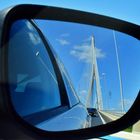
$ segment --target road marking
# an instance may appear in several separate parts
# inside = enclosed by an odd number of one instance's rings
[[[105,120],[103,118],[97,110],[97,112],[98,114],[101,119],[103,124],[106,124]]]

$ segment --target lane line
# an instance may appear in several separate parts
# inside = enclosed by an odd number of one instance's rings
[[[103,124],[106,124],[105,120],[103,118],[98,111],[97,112],[99,116],[102,121]]]

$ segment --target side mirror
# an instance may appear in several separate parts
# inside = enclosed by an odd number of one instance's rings
[[[1,110],[7,114],[18,126],[22,130],[31,137],[59,139],[83,139],[99,137],[114,133],[124,129],[132,125],[140,119],[140,113],[139,108],[140,102],[139,85],[140,81],[138,77],[140,73],[139,61],[140,43],[139,45],[140,33],[140,27],[131,23],[100,15],[73,10],[61,8],[33,5],[19,5],[4,11],[0,16],[2,29],[1,34],[1,75]]]

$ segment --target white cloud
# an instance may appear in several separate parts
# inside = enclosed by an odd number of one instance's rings
[[[101,49],[95,48],[96,53],[96,57],[99,58],[105,58],[106,55],[105,54]]]
[[[60,45],[64,46],[65,45],[69,45],[71,43],[65,38],[70,36],[69,35],[68,33],[62,33],[64,34],[60,34],[58,38],[56,39],[57,43],[58,41]]]
[[[84,61],[82,62],[90,63],[92,60],[92,50],[90,49],[92,49],[90,44],[85,43],[81,45],[74,46],[73,50],[70,51],[70,54],[77,58],[78,58],[79,61]],[[106,55],[105,54],[101,49],[95,48],[96,53],[96,57],[99,58],[105,58]]]
[[[29,37],[32,42],[32,43],[36,45],[40,43],[41,41],[37,34],[37,33],[34,32],[34,29],[30,22],[26,22],[26,24],[28,28],[30,31],[28,33]]]
[[[30,22],[26,22],[26,24],[29,30],[34,31],[34,29],[31,23]]]
[[[28,35],[29,33],[29,37],[33,44],[37,45],[38,44],[42,41],[40,39],[35,33],[29,32]]]
[[[63,38],[59,39],[56,39],[56,42],[57,40],[60,44],[61,45],[65,46],[63,45],[69,45],[71,43],[65,39],[61,39]]]
[[[64,46],[65,45],[69,45],[71,43],[65,38],[70,36],[70,34],[68,33],[64,33],[60,35],[59,38],[56,39],[57,42],[59,42],[59,44]]]

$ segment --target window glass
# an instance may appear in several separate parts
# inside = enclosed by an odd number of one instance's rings
[[[61,106],[61,100],[58,85],[57,79],[53,68],[52,63],[44,45],[37,31],[36,30],[29,21],[25,20],[19,20],[21,21],[16,21],[12,26],[10,33],[9,49],[8,53],[9,59],[8,57],[9,69],[9,76],[11,95],[12,101],[17,112],[22,116],[26,116],[35,113],[55,108]]]

